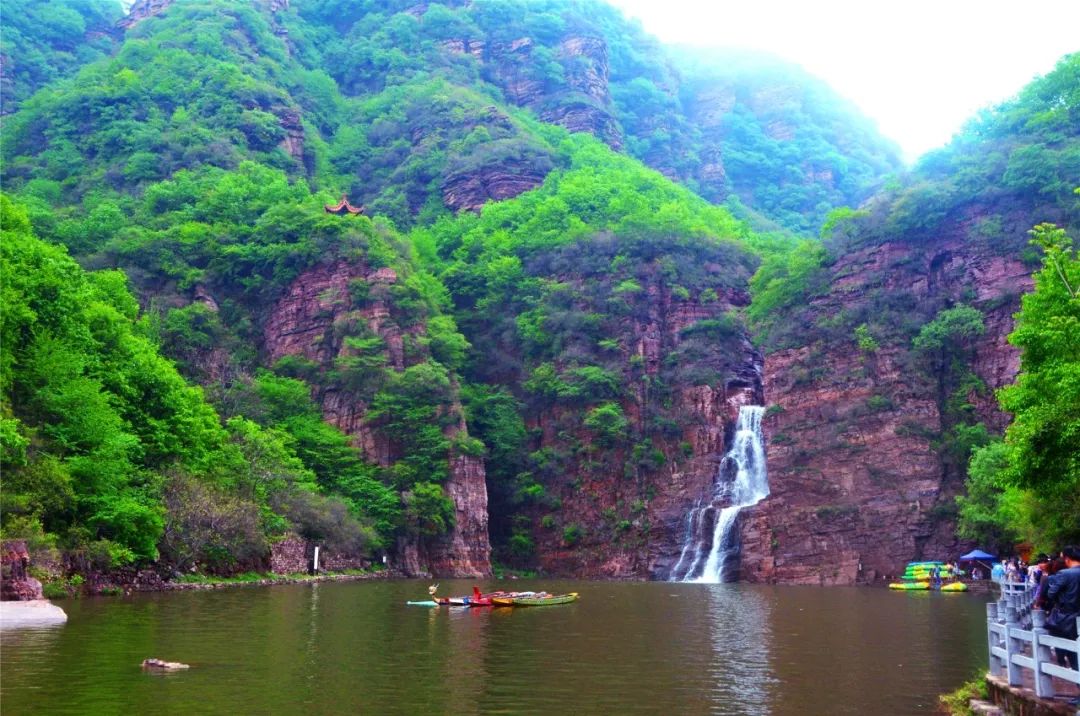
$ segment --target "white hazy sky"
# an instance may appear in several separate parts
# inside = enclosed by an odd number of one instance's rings
[[[609,0],[664,42],[717,47],[739,47],[769,52],[797,63],[855,103],[877,123],[882,133],[899,143],[909,163],[928,150],[944,145],[968,118],[982,108],[1009,98],[1036,76],[1048,73],[1063,55],[1080,50],[1080,0],[901,0],[887,3],[876,0]]]

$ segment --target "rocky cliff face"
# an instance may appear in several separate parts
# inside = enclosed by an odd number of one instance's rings
[[[173,4],[174,0],[136,0],[131,5],[126,16],[117,22],[117,27],[123,30],[130,29],[143,20],[158,14],[162,12]]]
[[[617,150],[622,148],[622,137],[614,114],[608,81],[609,71],[607,43],[599,36],[569,36],[562,39],[555,50],[555,58],[562,68],[566,84],[554,89],[539,70],[532,57],[537,45],[532,38],[524,37],[508,42],[489,43],[484,55],[486,70],[492,82],[502,88],[508,101],[534,110],[541,119],[563,126],[573,132],[588,132]],[[464,52],[476,53],[477,43],[464,40],[454,44]]]
[[[441,187],[443,199],[446,206],[455,211],[469,210],[478,212],[486,202],[512,198],[543,183],[548,165],[529,161],[513,160],[506,160],[501,162],[451,173],[443,181]]]
[[[28,574],[28,568],[30,564],[30,556],[25,541],[19,540],[5,540],[0,545],[0,600],[7,601],[26,601],[43,599],[42,586],[38,580]]]
[[[352,326],[361,324],[384,341],[388,367],[399,371],[405,369],[404,331],[392,317],[386,289],[399,280],[395,271],[388,268],[374,269],[361,262],[340,260],[310,269],[297,278],[270,311],[264,326],[264,351],[268,365],[287,355],[299,355],[330,369],[335,358],[349,354],[344,339]],[[487,495],[483,461],[474,457],[448,455],[450,476],[443,488],[455,504],[456,522],[450,533],[441,538],[420,544],[405,540],[400,547],[401,559],[410,574],[423,573],[425,564],[438,576],[480,577],[490,575],[490,548],[487,529]],[[365,421],[368,406],[348,391],[335,385],[322,385],[316,397],[322,405],[325,419],[348,433],[367,458],[383,466],[390,465],[393,447],[385,436]],[[353,308],[349,285],[359,281],[367,284],[371,300],[362,308]],[[463,419],[449,429],[454,433],[467,430]],[[460,405],[454,405],[455,412],[461,416]]]
[[[740,291],[725,291],[716,302],[675,297],[659,280],[643,285],[648,308],[628,319],[624,329],[631,365],[639,365],[640,375],[628,370],[625,380],[634,386],[621,406],[629,421],[646,439],[634,446],[592,450],[598,438],[571,418],[582,409],[553,407],[534,417],[531,426],[538,436],[537,449],[557,453],[570,445],[580,445],[577,454],[560,463],[561,473],[548,484],[549,493],[558,498],[558,517],[539,508],[533,516],[540,566],[545,572],[567,576],[617,578],[665,578],[683,543],[686,511],[699,499],[712,494],[720,461],[728,448],[740,405],[761,403],[761,358],[744,333],[729,336],[722,345],[710,347],[718,353],[698,356],[701,366],[709,365],[718,371],[709,383],[679,382],[670,371],[674,356],[688,347],[687,329],[700,322],[720,319],[733,308],[747,304],[748,296]],[[650,393],[652,384],[672,384],[669,398],[659,401]],[[650,426],[666,422],[669,427],[661,431]]]
[[[900,573],[907,560],[953,557],[961,547],[954,534],[955,497],[963,487],[962,478],[944,464],[934,440],[943,427],[939,401],[914,369],[909,345],[884,346],[872,353],[860,352],[852,341],[785,349],[765,357],[766,402],[772,405],[765,424],[771,496],[743,516],[742,578],[751,581],[822,584],[869,582]],[[1031,288],[1030,269],[1017,259],[1000,256],[965,238],[963,228],[979,214],[973,209],[930,247],[891,242],[850,252],[833,265],[831,292],[813,302],[813,312],[818,318],[843,314],[874,295],[888,294],[908,298],[913,306],[966,302],[984,312],[986,332],[973,346],[973,369],[989,390],[969,396],[980,421],[995,431],[1003,429],[1009,418],[998,411],[991,391],[1013,380],[1019,367],[1018,351],[1006,342],[1021,293]],[[1023,231],[1023,218],[1012,229]]]

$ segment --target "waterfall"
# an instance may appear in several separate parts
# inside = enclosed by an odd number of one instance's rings
[[[686,535],[679,559],[671,571],[670,580],[675,581],[717,583],[724,581],[724,564],[737,555],[737,515],[744,508],[758,503],[769,494],[764,447],[761,425],[764,410],[763,406],[742,406],[739,411],[735,435],[731,448],[721,462],[716,488],[708,504],[699,503],[687,514]],[[733,469],[735,474],[730,481],[725,478]]]

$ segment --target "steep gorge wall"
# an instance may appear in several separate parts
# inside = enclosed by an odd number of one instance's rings
[[[742,524],[742,578],[748,581],[823,584],[870,582],[899,573],[908,560],[954,558],[963,547],[955,536],[955,496],[963,489],[963,478],[943,463],[935,440],[942,428],[942,413],[934,394],[917,375],[909,345],[885,345],[873,353],[860,352],[853,340],[785,349],[765,357],[765,400],[772,406],[765,424],[771,496],[746,514]],[[833,266],[831,292],[812,303],[816,317],[836,316],[880,292],[910,296],[914,304],[966,302],[983,311],[986,332],[974,342],[973,369],[988,390],[968,396],[980,421],[993,431],[1002,431],[1009,421],[997,408],[993,390],[1013,380],[1019,368],[1019,352],[1006,342],[1021,293],[1031,289],[1030,268],[1015,258],[1003,257],[963,237],[963,219],[952,233],[930,247],[891,242],[850,252]],[[1022,232],[1022,218],[1014,228]]]
[[[624,335],[634,337],[626,342],[642,374],[625,376],[629,394],[621,403],[628,420],[663,458],[650,463],[628,445],[589,451],[597,439],[574,418],[579,408],[552,407],[531,418],[530,426],[538,436],[536,449],[560,451],[575,443],[584,447],[562,464],[563,471],[546,485],[550,494],[558,499],[558,510],[537,509],[532,515],[540,567],[547,574],[593,578],[664,578],[677,559],[684,537],[686,511],[698,500],[712,494],[721,459],[729,446],[740,405],[761,403],[761,358],[744,332],[727,339],[722,349],[727,357],[717,379],[706,384],[673,381],[664,372],[671,356],[686,345],[684,330],[701,321],[716,320],[749,300],[744,292],[728,290],[713,302],[679,298],[658,281],[645,285],[647,310],[627,319]],[[649,392],[651,380],[670,380],[670,396],[658,406]],[[649,420],[669,417],[680,426],[676,433],[649,430]],[[581,537],[570,544],[563,530],[569,525],[581,527]]]
[[[287,355],[300,355],[328,369],[337,357],[349,354],[344,339],[352,325],[362,324],[385,342],[388,368],[399,371],[406,367],[403,330],[392,317],[388,300],[379,296],[399,279],[393,268],[374,269],[358,261],[342,260],[308,269],[295,280],[269,312],[264,328],[264,350],[268,365]],[[442,486],[455,505],[455,524],[447,535],[427,540],[402,540],[399,557],[407,573],[421,574],[429,571],[437,576],[482,577],[491,574],[485,470],[482,459],[465,455],[449,455],[449,480]],[[364,420],[369,406],[345,389],[331,384],[322,386],[316,397],[322,406],[325,419],[351,436],[366,458],[384,467],[390,464],[394,449],[387,437]],[[372,300],[361,308],[353,308],[349,284],[358,281],[368,284]],[[467,431],[459,403],[451,407],[459,418],[447,431],[453,434]],[[419,326],[411,329],[414,333],[423,329]]]

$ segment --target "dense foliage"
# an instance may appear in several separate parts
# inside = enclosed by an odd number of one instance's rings
[[[972,457],[967,496],[960,499],[961,530],[966,535],[1003,544],[1022,539],[1044,550],[1080,540],[1080,258],[1068,234],[1050,224],[1037,225],[1032,243],[1043,249],[1043,266],[1035,275],[1035,291],[1024,296],[1016,327],[1008,340],[1022,350],[1021,371],[1015,383],[998,391],[1000,406],[1014,416],[1004,438],[980,448]]]
[[[56,79],[71,75],[82,66],[110,53],[114,45],[112,34],[114,23],[122,16],[122,4],[116,0],[10,0],[4,4],[3,34],[0,38],[0,53],[3,57],[4,71],[0,77],[0,106],[5,114],[9,114],[35,91]]]
[[[359,462],[344,437],[312,413],[306,387],[288,396],[288,410],[306,412],[307,423],[265,420],[266,428],[239,415],[223,423],[200,389],[189,386],[154,344],[152,325],[138,315],[138,306],[119,271],[84,272],[62,249],[33,237],[26,212],[4,196],[2,202],[3,317],[0,335],[4,349],[0,372],[3,411],[0,441],[4,485],[2,511],[4,533],[89,553],[97,569],[157,558],[160,550],[176,566],[227,570],[262,559],[266,541],[290,529],[326,532],[327,514],[338,504],[319,493],[345,493],[337,464],[332,479],[319,486],[320,466],[334,454]],[[366,494],[344,511],[336,533],[325,535],[328,543],[339,544],[343,533],[360,550],[374,546],[377,536],[359,524],[377,503]],[[209,509],[218,512],[211,528],[200,528]]]

